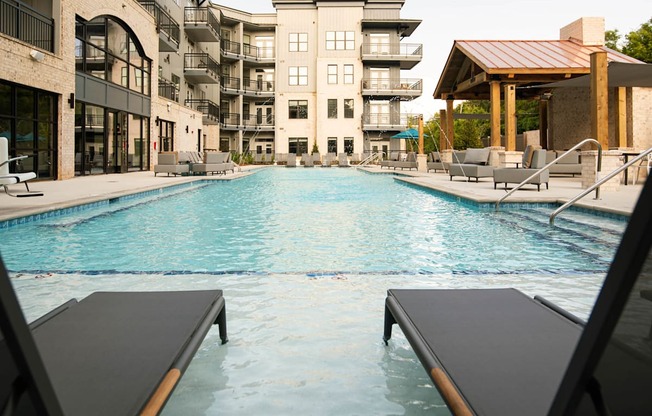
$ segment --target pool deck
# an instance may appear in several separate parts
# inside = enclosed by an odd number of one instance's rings
[[[17,198],[8,196],[0,189],[0,222],[88,203],[200,180],[229,180],[247,176],[252,170],[261,168],[256,166],[244,166],[241,171],[233,174],[209,176],[154,176],[154,172],[136,172],[124,174],[95,175],[57,181],[30,182],[30,189],[43,192],[43,197]],[[494,203],[505,194],[505,189],[494,190],[491,178],[481,179],[478,183],[465,181],[461,178],[455,178],[451,181],[446,173],[424,173],[413,171],[396,171],[371,167],[362,169],[370,173],[398,174],[397,179],[462,198],[481,203]],[[546,190],[544,185],[539,193],[534,186],[527,186],[511,195],[505,202],[564,203],[582,191],[580,178],[564,177],[550,178],[550,189]],[[625,186],[621,185],[618,190],[601,190],[601,200],[594,200],[595,192],[584,197],[576,205],[584,208],[623,215],[628,215],[632,212],[642,188],[642,184]],[[24,192],[24,188],[21,183],[10,187],[12,193]],[[318,166],[311,169],[322,169]]]

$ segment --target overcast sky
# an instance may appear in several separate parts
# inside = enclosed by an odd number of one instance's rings
[[[423,44],[424,58],[413,70],[402,73],[404,78],[422,78],[424,82],[423,97],[403,105],[402,112],[423,113],[426,120],[445,106],[445,102],[433,99],[432,95],[455,40],[553,40],[559,38],[559,29],[581,17],[605,17],[605,30],[618,29],[622,36],[638,28],[652,17],[652,5],[649,0],[489,0],[471,0],[452,2],[429,0],[406,0],[401,13],[402,18],[423,20],[413,35],[402,42]],[[213,0],[214,3],[254,13],[273,12],[272,0]]]

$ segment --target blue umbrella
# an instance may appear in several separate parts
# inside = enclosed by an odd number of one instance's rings
[[[411,129],[406,130],[395,135],[391,136],[391,138],[396,139],[418,139],[419,135],[418,130],[414,128],[409,128]],[[424,133],[424,137],[428,136],[428,135]]]

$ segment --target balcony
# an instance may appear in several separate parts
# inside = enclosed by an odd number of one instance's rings
[[[207,99],[186,99],[184,103],[187,106],[193,108],[193,109],[202,113],[202,121],[204,125],[215,125],[219,124],[219,118],[220,114],[218,105],[211,101]]]
[[[237,130],[241,129],[240,120],[240,114],[236,113],[229,113],[225,112],[220,114],[220,124],[222,129],[227,130]]]
[[[159,78],[158,83],[158,93],[159,97],[162,97],[178,103],[179,101],[179,89],[176,84],[163,78]]]
[[[423,84],[422,79],[400,79],[366,78],[362,80],[362,95],[369,97],[397,97],[402,100],[410,100],[422,96]]]
[[[218,20],[210,8],[204,7],[201,8],[187,7],[184,10],[184,29],[189,38],[190,39],[195,42],[220,42],[220,25]]]
[[[240,43],[230,41],[222,39],[220,43],[220,48],[221,56],[228,59],[233,60],[238,60],[241,56],[241,47]]]
[[[274,82],[272,81],[257,80],[245,79],[243,85],[244,95],[262,97],[274,97],[275,88]]]
[[[273,63],[275,56],[275,47],[260,47],[248,44],[244,44],[242,49],[243,55],[244,60],[247,61],[259,63],[265,62],[268,63]]]
[[[364,113],[362,119],[363,130],[370,131],[402,131],[407,129],[409,125],[414,125],[420,114],[404,113]]]
[[[184,75],[187,80],[192,83],[203,84],[219,84],[220,78],[220,66],[209,54],[203,53],[186,53],[184,56]]]
[[[261,113],[256,115],[252,114],[245,114],[243,118],[243,125],[246,130],[254,130],[273,131],[275,126],[274,121],[275,123],[274,114],[263,114]]]
[[[241,82],[240,78],[221,76],[221,90],[223,93],[235,95],[239,94],[241,87]]]
[[[159,35],[159,52],[176,52],[179,46],[180,32],[179,24],[173,19],[167,11],[160,6],[158,2],[149,0],[139,0],[139,2],[148,12],[154,16],[156,23],[156,28]]]
[[[37,48],[54,53],[54,20],[52,17],[43,15],[22,2],[11,0],[0,0],[0,33],[4,34],[29,44]]]
[[[422,60],[423,49],[421,44],[414,44],[402,43],[392,44],[370,43],[364,43],[361,48],[361,58],[364,63],[368,63],[376,65],[381,64],[399,64],[401,69],[411,69]]]

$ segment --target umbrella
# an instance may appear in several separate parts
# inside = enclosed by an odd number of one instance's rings
[[[419,135],[418,134],[418,130],[414,128],[409,128],[411,129],[406,130],[390,137],[393,139],[418,139]],[[427,136],[424,132],[424,137]]]

